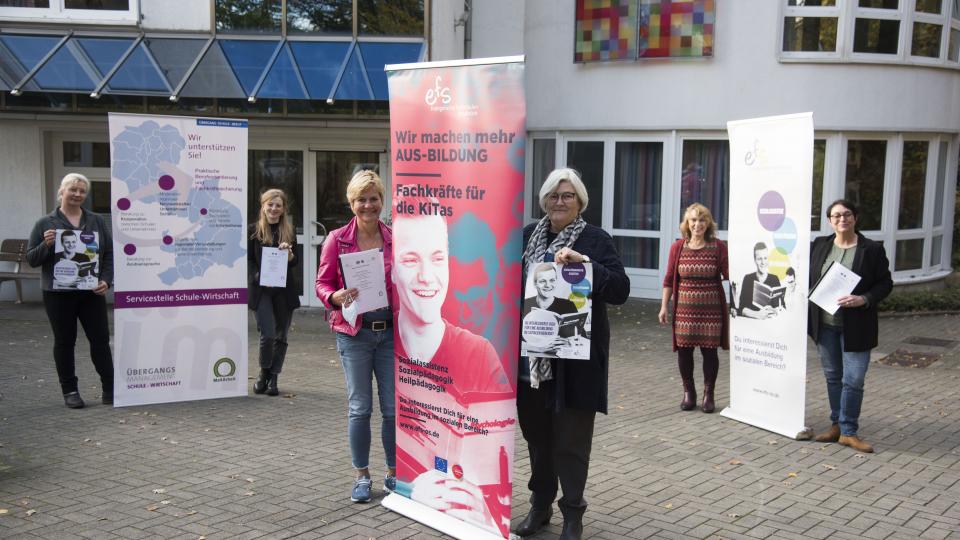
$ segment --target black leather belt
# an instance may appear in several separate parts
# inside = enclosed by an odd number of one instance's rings
[[[361,327],[375,331],[383,331],[392,328],[392,320],[386,320],[372,321],[362,320]]]

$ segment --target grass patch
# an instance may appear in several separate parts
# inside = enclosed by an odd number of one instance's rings
[[[953,285],[938,291],[899,292],[895,291],[880,303],[878,307],[878,311],[891,312],[947,311],[960,311],[960,286]]]

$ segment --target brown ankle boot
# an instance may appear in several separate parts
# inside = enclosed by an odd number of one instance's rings
[[[872,445],[865,441],[854,435],[848,436],[840,435],[838,440],[839,444],[850,447],[862,453],[873,453],[874,449]]]
[[[689,381],[683,381],[683,390],[684,388],[683,398],[680,406],[681,410],[686,411],[693,410],[696,406],[697,397],[695,383],[691,380]]]
[[[817,442],[824,443],[837,442],[840,438],[840,429],[838,424],[832,424],[829,430],[816,436],[814,440]]]
[[[701,408],[704,413],[713,413],[715,409],[714,392],[714,385],[705,383],[704,388],[704,393]]]

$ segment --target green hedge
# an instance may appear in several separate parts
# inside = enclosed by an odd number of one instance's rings
[[[933,311],[960,311],[960,286],[949,286],[941,291],[907,292],[894,292],[878,305],[879,311],[900,312]]]

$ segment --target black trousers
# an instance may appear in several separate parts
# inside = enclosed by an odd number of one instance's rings
[[[75,351],[78,319],[83,328],[90,345],[90,352],[94,366],[100,377],[103,391],[112,393],[114,376],[105,298],[90,291],[43,291],[43,301],[54,335],[54,358],[62,393],[78,392],[78,379],[75,373]]]
[[[288,309],[283,289],[264,289],[255,312],[255,317],[260,335],[259,344],[259,364],[261,369],[274,374],[281,373],[288,344],[287,340],[288,332],[292,322],[292,310]]]
[[[549,507],[557,497],[558,481],[563,493],[558,505],[565,518],[581,517],[588,504],[583,496],[588,472],[596,412],[565,408],[557,413],[547,406],[553,381],[542,382],[539,389],[530,388],[529,384],[521,381],[518,385],[517,409],[519,422],[523,436],[526,441],[531,462],[531,477],[528,483],[531,494],[530,502],[533,508],[542,509]]]

